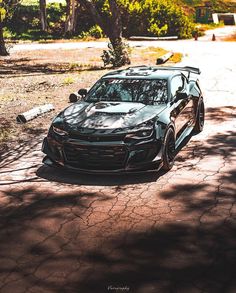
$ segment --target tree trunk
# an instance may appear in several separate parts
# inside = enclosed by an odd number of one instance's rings
[[[10,54],[8,53],[6,48],[5,43],[3,36],[3,29],[1,21],[0,24],[0,56],[6,56]]]
[[[74,34],[76,30],[77,20],[77,14],[78,4],[77,0],[67,0],[66,16],[65,29],[65,34],[69,35],[73,35]]]
[[[47,16],[46,7],[46,0],[39,0],[40,8],[40,13],[41,25],[42,31],[43,31],[47,32],[48,30]]]
[[[93,0],[80,0],[82,4],[83,5],[88,9],[92,16],[94,20],[102,29],[109,39],[112,46],[113,52],[117,59],[115,63],[118,64],[114,66],[121,66],[126,64],[130,64],[130,61],[126,47],[123,42],[122,37],[122,25],[121,20],[120,9],[118,5],[117,4],[116,0],[108,0],[110,8],[111,15],[107,21],[105,21],[99,13],[95,6],[95,4],[91,1]]]

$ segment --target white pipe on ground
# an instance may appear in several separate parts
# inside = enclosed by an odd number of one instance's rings
[[[20,114],[16,117],[17,122],[22,123],[26,123],[26,122],[35,118],[38,116],[50,111],[54,110],[55,109],[53,105],[51,104],[45,104],[45,105],[37,107],[34,108],[30,110]]]

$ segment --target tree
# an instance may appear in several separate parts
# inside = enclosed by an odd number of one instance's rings
[[[77,21],[77,17],[78,13],[77,12],[78,8],[78,4],[77,0],[66,0],[67,5],[66,6],[66,15],[65,30],[65,34],[68,35],[72,35],[75,33],[76,29]]]
[[[46,0],[39,0],[40,12],[40,16],[42,31],[43,31],[47,32],[48,30],[47,14],[46,7]]]
[[[126,64],[130,64],[130,61],[126,47],[123,42],[122,37],[122,26],[121,19],[120,8],[115,0],[108,0],[109,6],[110,11],[109,16],[104,19],[101,14],[96,7],[94,2],[91,0],[79,0],[88,10],[91,14],[95,22],[101,27],[103,31],[110,40],[110,44],[109,48],[113,53],[113,57],[112,57],[115,62],[110,62],[114,64],[113,65],[118,67]],[[109,59],[110,52],[105,51],[103,57]]]
[[[5,41],[4,43],[3,29],[5,25],[6,21],[7,18],[8,20],[13,13],[13,12],[16,6],[19,4],[20,0],[0,0],[0,56],[5,56],[9,55],[9,54],[6,48]]]
[[[6,14],[6,10],[3,5],[2,0],[0,0],[0,56],[6,56],[10,54],[8,53],[6,48],[4,39],[3,34],[3,22],[5,18]]]

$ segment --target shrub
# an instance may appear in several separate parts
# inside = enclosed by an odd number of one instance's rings
[[[101,57],[104,63],[104,66],[111,64],[114,67],[119,67],[128,64],[130,64],[129,53],[130,50],[128,45],[126,43],[120,42],[119,44],[114,47],[113,46],[110,42],[108,45],[108,50],[104,50],[102,55]]]
[[[81,38],[87,38],[92,37],[98,39],[104,37],[103,31],[102,30],[100,26],[96,25],[92,26],[88,31],[83,31],[80,35]]]
[[[89,33],[91,37],[98,38],[96,39],[104,37],[103,31],[102,30],[100,26],[96,25],[93,26],[93,28],[92,26],[88,32]]]
[[[135,35],[163,36],[177,35],[180,38],[187,38],[192,36],[192,32],[193,26],[192,21],[186,16],[181,8],[169,0],[145,0],[130,2],[126,0],[121,0],[123,8],[123,23],[126,23],[126,27],[124,32],[126,36]]]

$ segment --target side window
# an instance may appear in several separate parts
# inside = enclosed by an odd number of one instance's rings
[[[176,91],[180,88],[179,87],[183,88],[184,84],[182,83],[184,83],[183,78],[181,75],[180,75],[173,77],[173,79],[171,81],[171,98],[172,98],[176,95]]]

